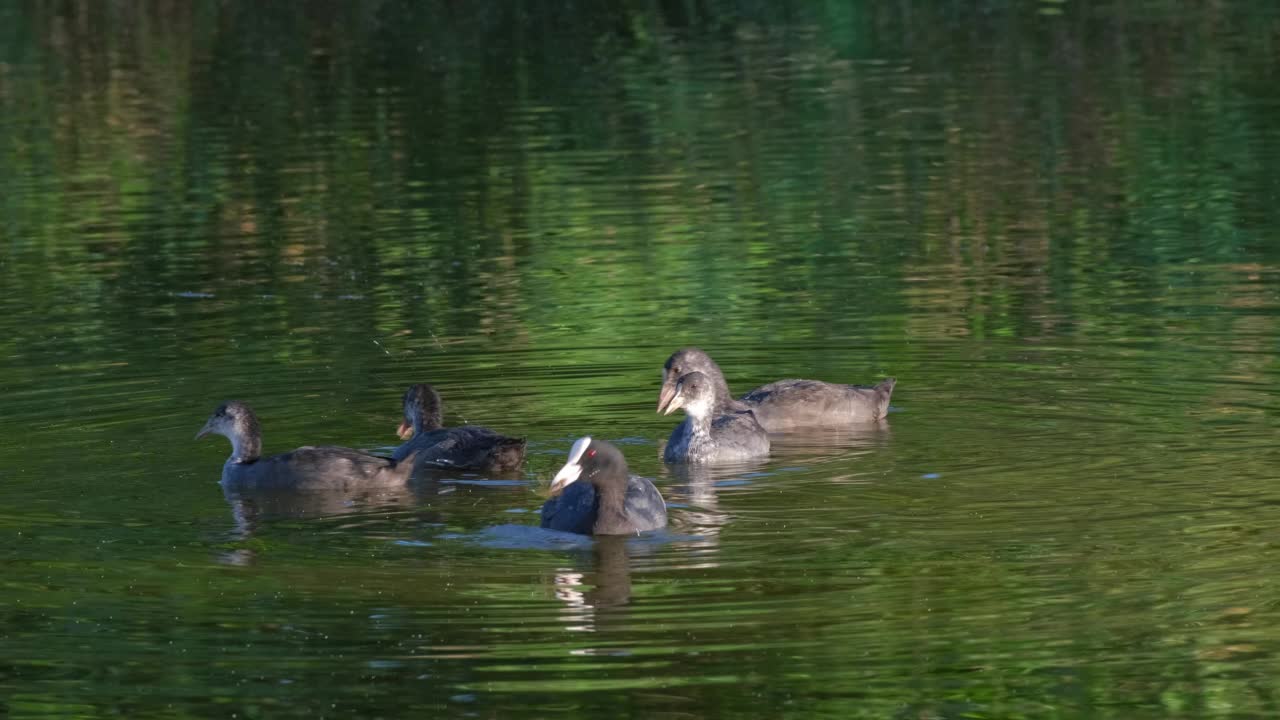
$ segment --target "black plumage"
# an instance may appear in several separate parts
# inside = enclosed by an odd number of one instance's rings
[[[415,452],[417,465],[487,472],[501,472],[519,469],[524,461],[526,446],[525,439],[505,436],[484,427],[468,425],[448,428],[442,427],[442,402],[437,391],[429,384],[415,384],[407,390],[403,399],[403,420],[398,430],[400,437],[407,440],[393,452],[392,459],[399,460]]]
[[[623,454],[609,442],[584,436],[576,441],[571,450],[568,461],[556,475],[551,487],[553,496],[544,503],[541,513],[541,527],[549,529],[588,535],[625,535],[663,528],[667,523],[666,505],[657,488],[648,480],[630,474]]]

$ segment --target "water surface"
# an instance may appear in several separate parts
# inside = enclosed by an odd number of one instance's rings
[[[1280,78],[1275,61],[1280,15],[1270,3],[1001,3],[800,5],[715,2],[623,10],[441,4],[17,4],[0,8],[0,430],[0,558],[3,562],[0,697],[10,717],[99,717],[702,716],[962,718],[1265,718],[1277,715],[1280,492],[1275,489],[1280,292]],[[217,484],[226,443],[191,438],[220,400],[246,399],[260,412],[268,452],[322,443],[390,449],[404,387],[427,380],[442,389],[448,418],[529,437],[527,471],[502,479],[441,472],[399,492],[227,499]],[[663,360],[686,343],[709,350],[737,393],[780,377],[899,382],[890,418],[879,426],[778,437],[767,461],[712,468],[665,467],[660,448],[676,419],[653,413]],[[654,537],[589,542],[532,529],[547,482],[581,434],[610,438],[671,502],[672,528]]]

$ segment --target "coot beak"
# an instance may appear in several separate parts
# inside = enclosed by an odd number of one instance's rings
[[[414,433],[413,429],[407,420],[402,420],[401,424],[398,426],[397,433],[398,437],[402,440],[408,440]]]
[[[212,433],[213,431],[211,427],[211,420],[206,422],[206,423],[201,429],[195,436],[195,439],[198,440]]]
[[[676,392],[676,382],[672,379],[664,378],[664,382],[661,388],[657,408],[657,413],[668,414],[667,406],[675,396]]]
[[[567,462],[556,474],[550,487],[550,492],[553,497],[569,485],[578,480],[583,469],[580,463],[590,444],[591,440],[590,436],[586,436],[577,440],[571,448]]]
[[[669,415],[675,410],[683,406],[684,402],[682,395],[682,386],[677,383],[666,400],[665,404],[659,406],[660,411],[665,415]]]
[[[551,495],[556,495],[563,491],[566,487],[576,481],[580,477],[582,470],[581,465],[576,462],[569,462],[560,469],[554,478],[550,488]]]

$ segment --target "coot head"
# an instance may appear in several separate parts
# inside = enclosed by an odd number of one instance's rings
[[[657,410],[660,413],[664,413],[675,394],[677,381],[684,375],[694,372],[702,373],[721,390],[723,397],[730,397],[729,389],[720,369],[707,353],[697,347],[688,347],[676,351],[665,362],[663,372],[663,381],[660,393]]]
[[[197,440],[212,434],[218,434],[229,437],[259,430],[257,418],[247,404],[237,401],[227,401],[219,406],[210,416],[203,427],[196,435]]]
[[[615,484],[625,488],[628,478],[628,469],[624,456],[615,446],[608,442],[587,436],[577,440],[571,448],[568,460],[555,476],[550,487],[553,496],[560,493],[571,484],[583,479],[598,487]]]
[[[403,398],[403,420],[396,431],[401,440],[407,440],[415,434],[442,428],[442,402],[438,393],[430,384],[415,384],[408,389]]]
[[[674,391],[665,406],[659,408],[665,415],[682,408],[688,416],[698,418],[707,417],[721,409],[725,399],[720,394],[716,384],[712,378],[701,372],[689,372],[678,379],[674,386]]]
[[[237,401],[227,401],[218,407],[210,416],[195,438],[200,439],[212,434],[222,435],[230,440],[233,446],[233,460],[244,461],[252,460],[260,455],[261,441],[261,429],[256,415],[247,404]]]

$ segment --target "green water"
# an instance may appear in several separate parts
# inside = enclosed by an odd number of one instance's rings
[[[707,0],[604,7],[505,3],[32,2],[0,5],[0,714],[12,717],[459,717],[1272,718],[1280,714],[1280,504],[1274,448],[1280,407],[1280,10],[1272,3],[901,2],[795,3]],[[525,473],[498,479],[444,473],[400,492],[230,505],[217,483],[227,443],[191,440],[218,401],[243,398],[260,412],[269,453],[311,443],[390,449],[404,387],[427,380],[442,389],[448,418],[530,438]],[[677,419],[654,414],[662,361],[688,343],[711,351],[737,393],[784,376],[855,382],[900,379],[887,423],[855,432],[779,437],[767,462],[690,471],[660,463],[661,446]],[[613,439],[671,503],[672,532],[657,539],[570,543],[532,530],[547,481],[582,434]]]

